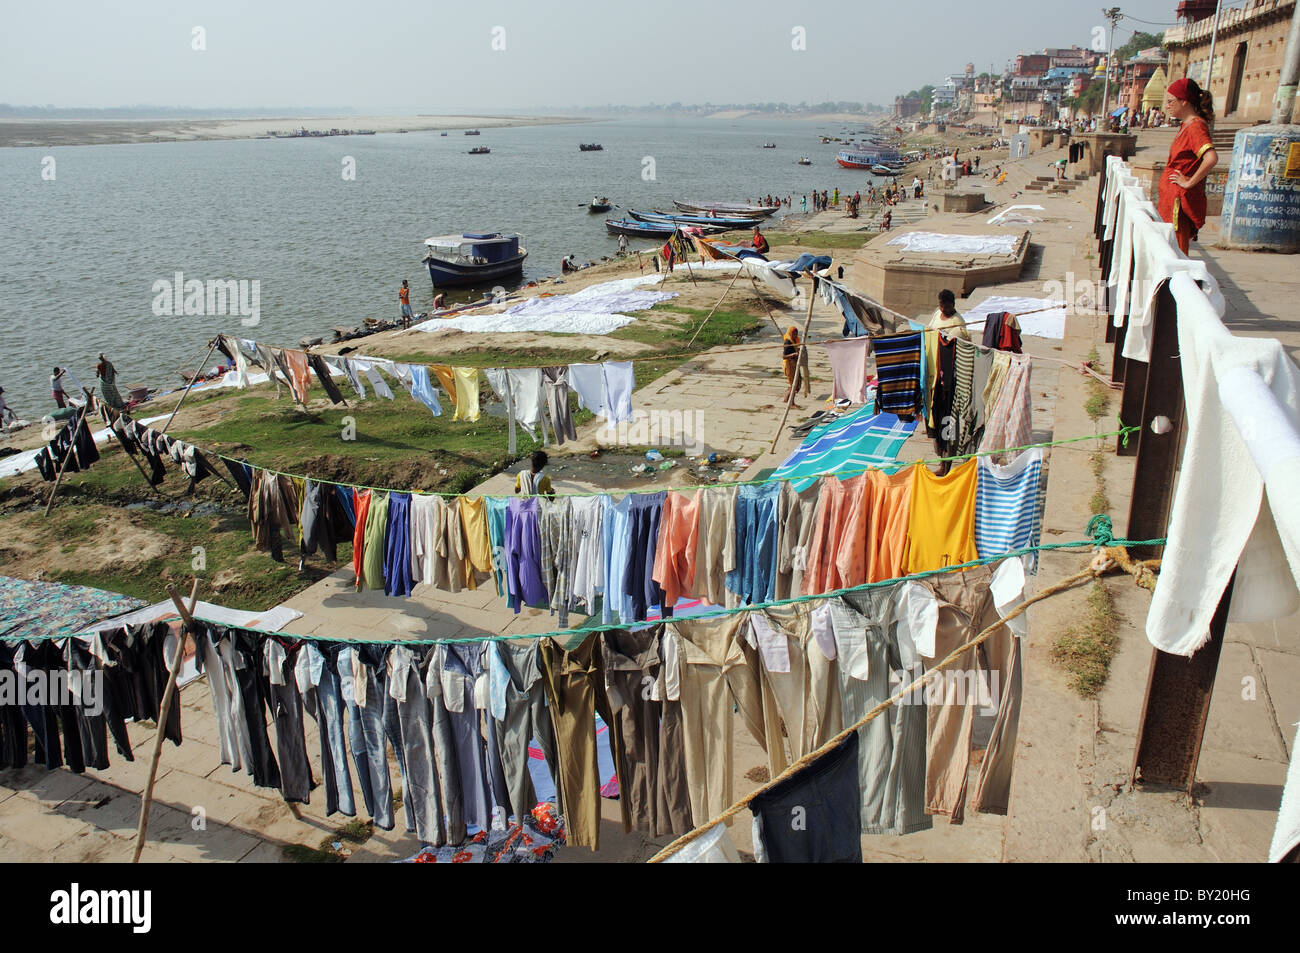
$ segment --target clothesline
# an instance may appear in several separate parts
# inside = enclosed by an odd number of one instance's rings
[[[1026,450],[1050,448],[1085,441],[1119,437],[1127,443],[1127,438],[1141,429],[1137,426],[1122,426],[1115,431],[1013,447],[973,452],[958,456],[925,458],[909,463],[899,463],[898,468],[923,464],[964,461],[971,458],[1021,452]],[[405,493],[455,498],[466,496],[464,492],[431,490],[425,491],[398,490],[394,488],[354,484],[273,469],[213,451],[203,451],[219,459],[276,475],[299,479],[309,479],[318,484],[344,487],[352,490]],[[680,492],[731,487],[755,486],[788,481],[783,477],[768,477],[758,480],[696,485],[682,485],[664,488]],[[800,477],[800,480],[816,480],[826,476],[843,478],[886,469],[878,466],[859,469],[816,474]],[[556,498],[584,498],[610,495],[608,491],[579,492],[547,494]]]
[[[859,585],[730,608],[720,606],[688,617],[692,622],[802,603],[823,601],[845,595],[951,573],[1039,552],[1102,546],[1111,547],[1155,546],[1165,544],[1165,539],[1134,540],[1113,538],[1109,533],[1109,522],[1094,530],[1099,518],[1093,517],[1089,524],[1091,538],[1032,546],[941,568]],[[672,616],[621,623],[607,623],[541,632],[455,638],[380,640],[316,634],[297,634],[280,629],[263,629],[248,625],[238,626],[244,631],[298,641],[334,642],[348,644],[405,645],[471,644],[516,640],[571,637],[576,634],[635,629],[672,621]],[[0,641],[17,641],[34,642],[69,638],[66,633],[44,636],[0,636]],[[196,612],[194,620],[208,624],[227,625],[229,620],[209,619]]]
[[[853,724],[845,728],[814,750],[795,760],[783,771],[737,801],[707,822],[699,823],[689,832],[676,839],[652,857],[647,863],[659,863],[674,855],[690,843],[742,811],[761,795],[771,790],[831,751],[856,732],[898,703],[906,701],[932,681],[937,673],[947,669],[968,652],[987,641],[1009,621],[1023,614],[1031,605],[1071,588],[1083,581],[1098,577],[1113,568],[1120,568],[1140,581],[1143,576],[1159,566],[1160,560],[1134,561],[1127,556],[1126,545],[1144,545],[1125,541],[1112,541],[1114,545],[1106,547],[1107,564],[1099,568],[1094,564],[1057,582],[1023,601],[971,639],[953,650],[944,659],[930,667],[917,679],[871,709]]]

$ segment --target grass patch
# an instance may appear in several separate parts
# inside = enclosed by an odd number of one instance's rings
[[[1090,498],[1089,505],[1093,514],[1108,514],[1111,506],[1107,493],[1104,488],[1099,486],[1094,492]]]
[[[766,231],[763,233],[771,246],[793,246],[812,249],[830,249],[861,248],[878,233],[873,229],[869,229],[863,219],[863,230],[850,232],[811,231],[803,232]]]
[[[373,821],[353,820],[338,828],[324,838],[318,847],[314,848],[299,844],[285,845],[282,849],[282,855],[286,861],[301,863],[342,863],[348,858],[340,850],[335,848],[336,843],[363,844],[374,834]]]
[[[1084,404],[1084,410],[1091,420],[1095,422],[1107,414],[1110,406],[1111,396],[1109,389],[1091,377],[1088,384],[1090,393]]]
[[[1103,451],[1094,451],[1089,457],[1089,464],[1094,477],[1100,482],[1103,477],[1108,455]]]
[[[1051,651],[1051,659],[1066,672],[1071,688],[1083,698],[1094,698],[1107,681],[1110,666],[1118,647],[1117,631],[1120,619],[1108,590],[1101,581],[1096,581],[1087,597],[1087,614],[1079,625],[1070,627],[1055,642]]]

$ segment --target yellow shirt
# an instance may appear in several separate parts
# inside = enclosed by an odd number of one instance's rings
[[[453,419],[474,422],[480,417],[479,394],[479,369],[475,367],[452,367],[455,384],[455,401],[456,407]]]
[[[462,496],[459,500],[459,510],[466,542],[465,571],[465,582],[468,588],[475,589],[480,579],[492,573],[492,555],[486,508],[486,502],[483,497],[471,498]]]
[[[977,475],[977,460],[972,458],[943,477],[937,477],[923,464],[916,464],[908,529],[908,547],[905,559],[905,573],[910,574],[935,570],[972,561],[978,558],[974,536]]]
[[[926,418],[932,429],[935,425],[932,409],[933,396],[938,376],[938,356],[939,334],[933,332],[942,328],[949,339],[955,336],[967,341],[971,340],[969,332],[960,313],[956,312],[951,316],[945,316],[937,308],[924,334],[924,350],[926,366],[925,373],[927,392]]]
[[[554,490],[550,478],[546,475],[542,475],[535,483],[536,487],[535,495],[554,495]],[[516,475],[515,488],[516,493],[521,492],[522,486],[522,478],[523,474],[522,471]]]

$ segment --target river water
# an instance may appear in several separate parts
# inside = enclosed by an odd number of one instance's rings
[[[421,261],[426,236],[465,231],[518,231],[528,252],[525,279],[556,274],[566,253],[584,261],[615,253],[618,241],[585,206],[595,193],[640,210],[671,210],[672,199],[744,201],[769,192],[790,195],[797,214],[802,194],[817,189],[865,190],[870,176],[835,165],[836,144],[822,145],[817,135],[845,136],[842,125],[829,123],[664,119],[485,129],[478,137],[432,132],[291,140],[254,140],[0,149],[0,385],[19,416],[35,419],[52,408],[47,379],[54,365],[68,366],[86,386],[92,386],[96,356],[104,350],[119,369],[119,387],[177,384],[179,365],[202,357],[204,341],[222,330],[284,346],[369,317],[397,317],[399,282],[409,279],[416,312],[428,308],[433,288]],[[231,301],[225,314],[162,314],[179,271],[185,280],[246,282],[243,313]],[[243,324],[256,287],[257,326]],[[578,143],[601,141],[604,152],[580,153]],[[490,147],[490,155],[467,155],[473,146]],[[649,248],[653,241],[629,239],[633,247]],[[814,159],[811,167],[795,164],[801,154]]]

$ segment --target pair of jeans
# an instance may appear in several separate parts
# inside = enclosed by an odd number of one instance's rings
[[[316,720],[321,747],[321,765],[325,787],[327,816],[340,811],[349,818],[356,814],[343,725],[343,706],[338,673],[334,666],[327,661],[316,644],[308,642],[299,650],[298,681],[304,709]]]
[[[932,817],[926,813],[926,757],[927,711],[922,693],[889,707],[858,730],[862,831],[871,834],[907,834],[932,827]],[[921,675],[921,660],[914,650],[911,633],[899,631],[892,600],[899,586],[849,593],[828,603],[837,656],[844,728],[849,726]]]
[[[391,781],[388,768],[383,720],[384,703],[382,679],[377,682],[375,665],[366,663],[359,645],[330,646],[335,670],[338,675],[343,703],[347,711],[349,739],[366,809],[376,825],[385,831],[395,827]],[[364,700],[358,703],[354,665],[361,669],[365,677]]]
[[[106,685],[87,643],[71,637],[66,643],[64,657],[70,685],[73,679],[81,679],[80,702],[73,706],[75,713],[86,766],[95,769],[106,769],[109,765],[107,746],[108,730],[107,704],[103,694]],[[99,714],[90,714],[92,698],[98,702]],[[120,726],[124,736],[126,727],[123,720]],[[98,680],[98,686],[92,686],[92,680]]]
[[[282,788],[281,772],[272,749],[266,726],[266,712],[270,699],[270,687],[263,671],[263,653],[258,634],[232,628],[225,635],[230,641],[235,678],[239,689],[243,717],[249,740],[249,758],[246,764],[256,786]]]
[[[28,706],[43,710],[44,738],[47,753],[52,753],[56,763],[51,767],[57,767],[64,762],[75,773],[84,773],[86,762],[76,708],[59,697],[66,682],[54,680],[64,666],[62,655],[51,640],[27,643],[23,655],[24,664],[30,672],[40,672],[50,687],[44,706]],[[58,737],[60,730],[62,735],[61,759]],[[107,767],[106,759],[103,765],[92,764],[91,767]],[[42,734],[38,729],[38,740]]]
[[[489,776],[486,746],[480,723],[480,711],[475,706],[475,684],[482,673],[482,644],[443,644],[434,646],[427,655],[426,684],[434,711],[433,734],[441,761],[446,767],[444,778],[449,818],[455,816],[457,829],[463,832],[462,825],[491,829],[495,809],[500,807],[502,820],[508,811],[503,799],[495,797]]]
[[[661,515],[667,491],[661,491],[656,493],[632,495],[628,512],[630,547],[630,560],[624,582],[624,589],[630,617],[622,619],[627,623],[645,620],[649,606],[662,604],[664,597],[663,590],[653,578],[653,569],[658,541]]]
[[[272,663],[271,656],[267,655],[271,709],[275,725],[276,740],[282,779],[281,790],[285,802],[310,803],[310,790],[315,786],[306,746],[302,701],[295,675],[297,656],[304,644],[300,642],[286,647],[286,652],[280,661]],[[273,636],[268,636],[265,647],[269,647],[271,640],[281,641]]]
[[[750,806],[754,816],[754,844],[756,861],[768,863],[860,863],[862,859],[858,777],[859,736],[854,732],[829,752],[753,799]]]
[[[441,846],[447,842],[442,806],[441,788],[436,768],[429,705],[419,667],[419,659],[411,648],[397,644],[388,653],[388,699],[396,716],[402,752],[401,762],[405,766],[404,807],[409,824],[413,822],[418,839],[425,845]]]
[[[243,766],[235,718],[238,713],[238,707],[232,692],[233,687],[212,630],[206,627],[194,634],[197,667],[206,677],[217,727],[220,762],[238,770]]]

